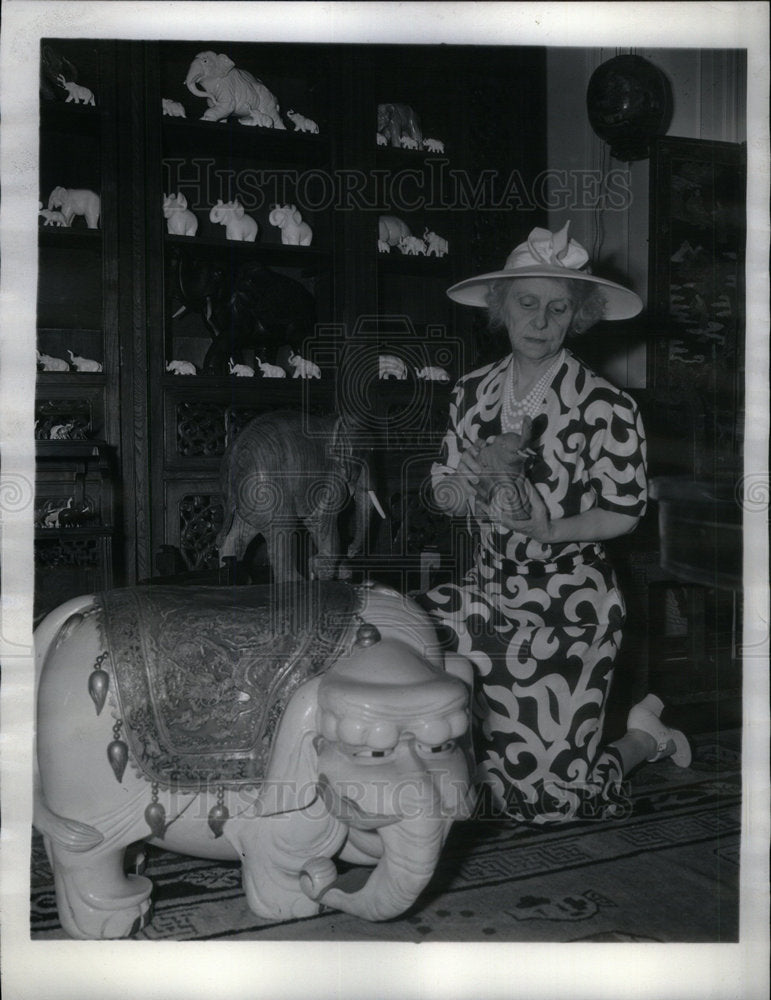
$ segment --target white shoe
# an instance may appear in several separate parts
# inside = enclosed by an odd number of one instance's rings
[[[665,726],[661,721],[660,717],[664,704],[656,695],[650,694],[630,710],[626,726],[630,730],[639,730],[651,736],[658,745],[655,754],[648,761],[653,762],[669,756],[678,767],[688,767],[692,759],[692,753],[688,740],[682,732]],[[674,744],[674,752],[667,752]]]

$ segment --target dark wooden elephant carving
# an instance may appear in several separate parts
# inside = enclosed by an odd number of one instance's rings
[[[229,358],[239,362],[248,360],[242,353],[250,348],[264,361],[273,361],[279,348],[287,345],[300,352],[305,339],[314,333],[316,306],[314,297],[299,281],[277,272],[256,261],[248,261],[232,267],[222,261],[206,260],[191,254],[179,253],[174,264],[175,292],[182,306],[175,311],[175,317],[186,311],[198,312],[213,340],[203,361],[203,372],[213,374],[227,374]]]

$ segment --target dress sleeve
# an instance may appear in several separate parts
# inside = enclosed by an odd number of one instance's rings
[[[448,426],[441,444],[439,460],[431,465],[431,480],[432,490],[437,506],[448,515],[459,516],[469,514],[471,509],[469,499],[459,480],[454,474],[458,466],[461,454],[467,444],[462,437],[459,428],[459,416],[462,411],[465,392],[462,379],[455,386],[450,399]]]
[[[600,508],[637,517],[644,515],[647,505],[646,441],[641,417],[636,403],[624,393],[620,393],[608,406],[603,406],[604,415],[593,423],[594,429],[590,439],[590,483],[597,496],[597,504]]]

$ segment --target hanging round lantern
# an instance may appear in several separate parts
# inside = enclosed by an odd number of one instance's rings
[[[644,159],[649,156],[649,145],[652,137],[665,134],[670,124],[672,112],[672,99],[669,81],[663,72],[644,58],[634,55],[621,55],[601,64],[591,76],[587,91],[587,107],[590,124],[597,135],[610,144],[612,157],[625,162]]]

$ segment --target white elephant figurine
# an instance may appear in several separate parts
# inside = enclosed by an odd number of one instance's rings
[[[293,378],[314,379],[321,379],[321,374],[320,367],[309,360],[302,357],[294,352],[291,352],[288,357],[288,362],[294,369]]]
[[[437,366],[426,366],[420,369],[415,368],[416,377],[420,380],[432,381],[436,381],[447,384],[450,380],[450,376],[444,368]]]
[[[391,246],[397,246],[402,238],[411,237],[411,231],[405,222],[396,216],[390,215],[381,215],[378,219],[378,241]]]
[[[286,378],[286,371],[280,366],[261,361],[259,357],[255,356],[255,362],[259,368],[263,377],[270,378]]]
[[[75,355],[69,348],[67,351],[70,359],[70,364],[75,371],[82,372],[98,373],[102,372],[103,368],[102,364],[95,360]]]
[[[285,205],[275,205],[269,215],[270,224],[281,229],[281,245],[307,246],[311,245],[313,233],[308,223],[302,220],[302,215],[293,203]]]
[[[399,380],[406,380],[408,375],[406,363],[400,358],[393,355],[386,354],[378,356],[379,368],[379,379],[388,379],[393,378]]]
[[[180,102],[166,98],[162,98],[162,114],[166,116],[186,118],[186,112],[184,107]]]
[[[170,360],[166,366],[166,371],[174,375],[186,376],[193,375],[197,375],[197,370],[195,365],[189,361],[181,360]]]
[[[48,202],[48,210],[59,209],[65,221],[65,225],[69,227],[76,216],[84,216],[88,229],[94,229],[98,228],[100,213],[100,196],[88,189],[67,189],[58,185],[50,194]]]
[[[247,903],[261,919],[279,921],[310,917],[329,907],[369,920],[390,920],[411,908],[430,881],[453,821],[470,817],[476,796],[469,783],[469,663],[457,654],[443,654],[430,619],[414,602],[393,591],[330,581],[276,591],[273,586],[208,588],[136,587],[72,599],[49,614],[36,630],[37,696],[37,757],[34,823],[42,835],[54,874],[60,922],[69,937],[107,939],[131,936],[151,921],[150,879],[123,871],[125,847],[143,839],[171,851],[214,859],[240,860]],[[363,887],[345,890],[333,859],[373,869]]]
[[[65,218],[61,212],[57,210],[51,210],[45,209],[41,206],[38,213],[44,220],[44,226],[66,227],[67,225]]]
[[[421,238],[413,236],[406,236],[401,238],[397,245],[400,251],[406,255],[426,255],[426,246]]]
[[[400,141],[401,148],[408,149],[418,149],[418,141],[411,136],[406,135],[402,135]]]
[[[230,357],[228,365],[229,374],[234,375],[237,377],[254,377],[255,373],[254,369],[247,365],[234,363],[233,359]]]
[[[432,138],[425,138],[423,141],[423,145],[428,152],[435,153],[444,153],[445,150],[444,143],[440,140]]]
[[[61,358],[51,356],[36,350],[37,364],[41,371],[50,372],[60,372],[69,371],[70,367],[67,361]]]
[[[423,235],[423,239],[426,245],[426,256],[432,256],[443,257],[448,253],[449,249],[448,241],[444,238],[439,236],[434,232],[426,229]]]
[[[95,106],[95,100],[93,92],[88,88],[71,81],[66,81],[63,75],[59,74],[56,79],[60,86],[68,92],[68,96],[65,103],[74,103]]]
[[[162,208],[164,217],[167,221],[167,232],[171,235],[178,235],[192,237],[196,235],[198,228],[198,220],[196,216],[188,207],[187,200],[182,193],[168,195],[164,194]]]
[[[376,136],[376,142],[377,146],[387,146],[388,142],[385,135],[377,131]]]
[[[269,117],[274,128],[286,129],[279,113],[279,106],[275,95],[249,72],[236,68],[232,60],[225,54],[217,54],[211,51],[204,51],[196,55],[189,68],[184,83],[193,95],[207,98],[208,108],[201,118],[205,121],[218,121],[234,116],[241,120],[248,119],[252,111],[258,111]]]
[[[287,110],[286,116],[294,125],[296,131],[314,134],[319,134],[319,129],[318,124],[313,120],[293,110]]]
[[[211,210],[209,214],[210,221],[224,226],[226,239],[236,241],[255,242],[259,229],[258,223],[250,216],[245,214],[243,206],[236,200],[224,203],[219,198],[217,203]]]

